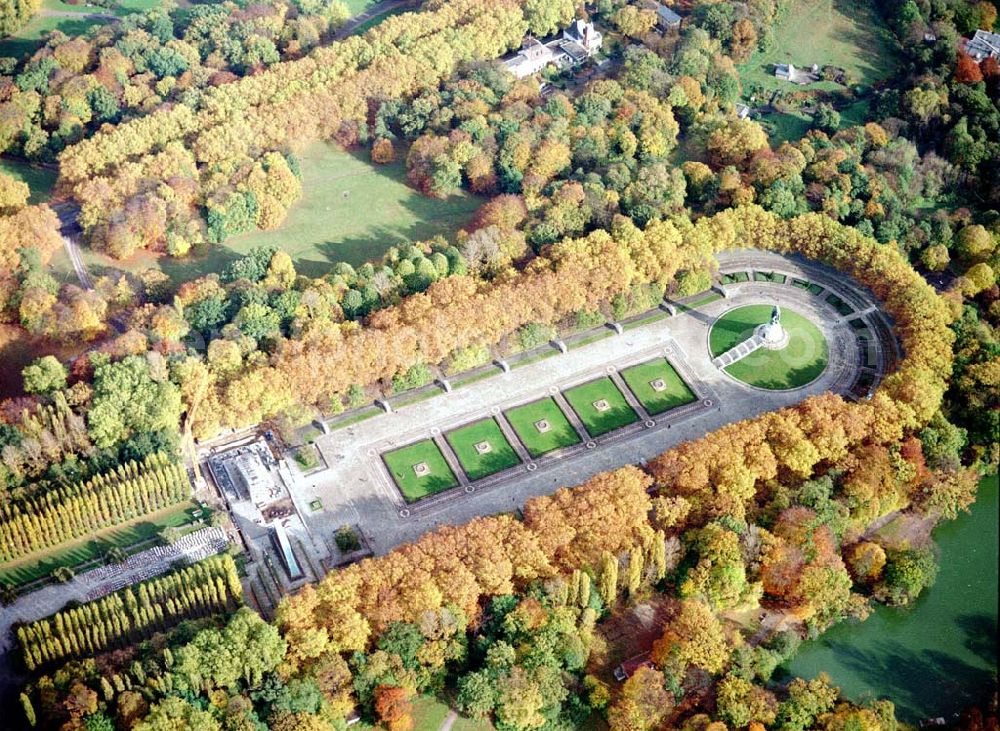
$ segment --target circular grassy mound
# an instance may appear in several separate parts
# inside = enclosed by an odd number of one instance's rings
[[[782,307],[781,323],[789,335],[788,345],[780,350],[759,349],[725,369],[729,375],[752,386],[774,390],[785,390],[803,386],[815,380],[827,366],[829,356],[828,345],[821,331],[810,321],[796,312]],[[756,327],[770,320],[773,305],[750,305],[733,309],[723,314],[712,326],[709,337],[709,346],[713,359],[752,336]]]

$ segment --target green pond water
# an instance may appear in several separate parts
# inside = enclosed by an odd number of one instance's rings
[[[969,704],[982,700],[996,683],[997,659],[998,545],[998,481],[996,475],[982,480],[973,511],[935,529],[934,537],[941,550],[941,568],[935,585],[924,593],[913,606],[901,609],[881,607],[862,623],[842,623],[815,640],[803,644],[798,655],[784,668],[789,674],[811,678],[825,670],[846,697],[858,701],[884,696],[896,704],[897,718],[909,722],[940,716],[947,718]]]

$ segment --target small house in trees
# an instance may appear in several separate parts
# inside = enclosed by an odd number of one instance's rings
[[[677,31],[681,28],[682,17],[671,8],[661,4],[657,3],[655,9],[657,16],[657,27],[662,31]]]
[[[790,64],[777,64],[775,67],[775,77],[782,80],[791,81],[795,74],[795,69],[793,65],[789,63]]]
[[[603,42],[603,34],[597,30],[592,22],[577,19],[570,27],[563,32],[563,47],[567,44],[574,44],[580,46],[588,56],[592,55],[601,49]]]
[[[735,106],[735,110],[736,114],[739,119],[745,119],[749,117],[751,111],[749,106],[738,102]]]
[[[965,51],[971,57],[978,63],[989,57],[1000,59],[1000,34],[994,33],[984,30],[978,29],[975,33],[973,37],[964,41]]]
[[[613,674],[617,681],[622,682],[626,680],[642,667],[653,667],[654,665],[652,661],[650,652],[645,652],[626,660],[614,669]]]

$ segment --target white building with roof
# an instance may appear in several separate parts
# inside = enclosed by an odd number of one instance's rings
[[[505,67],[518,78],[524,78],[539,72],[551,64],[561,69],[578,65],[601,49],[603,42],[603,34],[598,31],[591,22],[577,19],[569,28],[565,29],[560,37],[543,43],[532,37],[526,38],[522,48],[519,52],[503,61]]]
[[[972,38],[965,41],[965,52],[976,61],[980,62],[989,57],[1000,59],[1000,34],[994,33],[984,30],[978,29]]]

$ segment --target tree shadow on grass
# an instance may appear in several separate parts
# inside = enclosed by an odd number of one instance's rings
[[[998,654],[998,645],[997,616],[981,613],[961,615],[955,621],[962,631],[965,637],[964,642],[965,647],[987,663],[996,667]]]
[[[126,540],[91,539],[63,551],[57,551],[36,560],[31,560],[9,571],[8,579],[19,586],[49,576],[57,567],[67,567],[82,571],[95,568],[108,551],[115,547],[126,549],[133,545],[153,538],[156,534],[157,526],[148,521],[129,526]]]
[[[734,366],[738,366],[741,361],[725,369],[730,375],[755,387],[772,390],[787,390],[804,387],[817,379],[826,369],[828,361],[824,361],[822,364],[812,364],[799,368],[791,368],[778,377],[769,378],[762,376],[759,369],[753,367],[750,372],[744,375],[739,367],[733,372]]]
[[[520,461],[512,449],[504,448],[503,450],[499,450],[480,456],[477,470],[471,475],[467,469],[466,471],[471,481],[481,479],[518,465]]]
[[[233,262],[245,255],[229,248],[224,244],[214,244],[205,255],[196,255],[183,258],[163,257],[159,260],[160,269],[176,284],[181,284],[212,273],[220,274]]]
[[[325,259],[303,258],[297,260],[297,266],[301,264],[300,272],[309,276],[323,276],[336,263],[345,262],[355,266],[378,259],[391,247],[443,235],[453,241],[455,233],[470,222],[475,212],[486,200],[468,193],[456,193],[443,200],[427,196],[407,183],[404,162],[406,149],[397,150],[398,161],[388,165],[378,165],[371,162],[368,149],[346,149],[348,154],[376,175],[405,188],[408,193],[391,202],[410,213],[417,220],[406,225],[375,222],[365,233],[329,239],[313,246]],[[386,216],[365,208],[370,202],[357,195],[355,200],[351,200],[351,213],[360,217]],[[346,198],[350,191],[342,191]]]
[[[34,32],[31,24],[20,30],[21,35],[5,37],[0,37],[0,57],[8,56],[20,59],[24,56],[32,54],[45,43],[45,37],[53,30],[58,30],[71,37],[84,34],[89,28],[104,24],[109,21],[82,18],[64,17],[59,19],[55,26],[40,33],[38,38],[30,38],[22,34]],[[43,20],[39,15],[38,21]]]
[[[597,417],[584,422],[587,432],[593,437],[601,436],[638,421],[638,416],[632,408],[626,404],[614,404],[608,411],[599,413]]]

